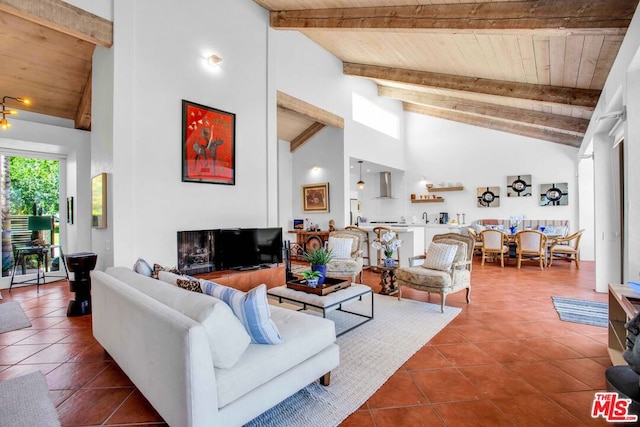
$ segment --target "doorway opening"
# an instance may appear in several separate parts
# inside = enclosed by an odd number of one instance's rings
[[[2,244],[2,277],[11,277],[12,285],[24,283],[36,283],[45,272],[60,271],[62,253],[60,243],[60,162],[56,160],[16,155],[0,154],[0,201]]]

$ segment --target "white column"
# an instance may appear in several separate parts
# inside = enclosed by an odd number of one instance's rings
[[[595,228],[596,291],[600,292],[608,292],[608,283],[620,283],[621,279],[620,225],[619,204],[619,186],[616,169],[614,172],[614,162],[611,138],[605,134],[596,134],[593,141],[594,153],[594,187],[595,201],[594,206]]]

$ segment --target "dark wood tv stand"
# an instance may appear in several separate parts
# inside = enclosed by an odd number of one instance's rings
[[[285,278],[286,272],[285,264],[272,264],[267,267],[260,266],[259,268],[244,270],[225,270],[208,273],[194,274],[194,277],[210,280],[222,285],[230,287],[247,292],[256,286],[264,283],[270,288],[282,285],[286,282]]]

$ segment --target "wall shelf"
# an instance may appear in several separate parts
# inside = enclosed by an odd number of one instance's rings
[[[429,193],[434,192],[453,191],[460,191],[464,190],[464,186],[454,186],[450,187],[434,187],[428,188]]]
[[[436,199],[413,199],[412,198],[411,203],[439,203],[444,202],[444,198],[438,198]]]

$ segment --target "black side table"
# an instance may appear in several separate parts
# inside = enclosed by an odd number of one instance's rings
[[[94,269],[97,261],[97,254],[88,252],[70,254],[65,256],[67,267],[69,272],[74,272],[74,280],[70,280],[70,288],[71,292],[75,292],[75,299],[70,301],[67,310],[67,317],[86,315],[91,313],[91,282],[90,271]]]

